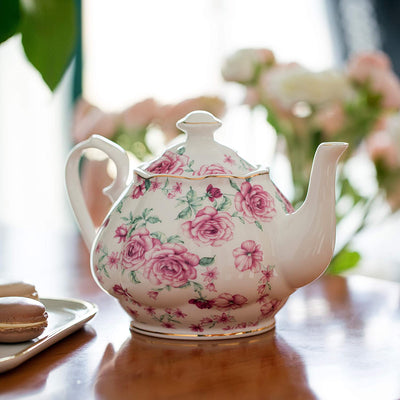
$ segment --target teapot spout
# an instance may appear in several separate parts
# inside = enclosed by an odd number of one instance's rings
[[[339,142],[321,143],[316,152],[313,163],[307,196],[302,206],[295,212],[286,216],[286,222],[282,231],[282,238],[278,239],[278,253],[281,257],[283,274],[288,285],[294,290],[311,282],[320,276],[327,268],[332,258],[335,244],[336,228],[335,199],[335,182],[337,161],[348,146],[348,143]]]

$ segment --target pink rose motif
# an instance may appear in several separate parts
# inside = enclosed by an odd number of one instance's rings
[[[118,243],[125,242],[127,234],[128,234],[128,227],[125,225],[121,225],[116,229],[114,237],[118,239]]]
[[[135,271],[142,267],[146,261],[145,258],[145,254],[155,246],[159,244],[159,240],[151,237],[148,230],[145,228],[140,228],[131,236],[125,244],[121,253],[121,262],[124,269]]]
[[[259,220],[265,222],[270,222],[276,213],[273,197],[268,192],[264,191],[261,185],[256,185],[252,186],[248,181],[241,183],[240,192],[237,192],[234,199],[236,210],[242,213],[245,220],[249,222],[253,222]]]
[[[236,309],[240,308],[245,304],[247,303],[247,298],[239,294],[231,295],[233,294],[225,293],[220,294],[217,298],[213,299],[213,304],[217,309],[222,311],[232,309]]]
[[[185,247],[179,244],[173,243],[165,243],[165,244],[154,247],[153,250],[146,255],[146,267],[144,271],[145,277],[150,280],[151,283],[158,285],[168,285],[176,288],[185,284],[191,279],[195,279],[197,276],[197,272],[195,267],[199,264],[199,257],[196,255],[187,251]]]
[[[171,174],[180,175],[184,172],[183,167],[187,166],[189,161],[189,157],[185,155],[181,155],[174,153],[170,151],[166,151],[162,156],[151,164],[147,169],[147,171],[152,173],[159,174]]]
[[[194,221],[188,221],[182,224],[182,229],[185,235],[192,239],[198,246],[212,246],[216,247],[221,246],[226,242],[231,240],[233,238],[234,224],[230,215],[225,212],[219,212],[213,207],[208,206],[197,212]]]
[[[222,193],[220,189],[212,186],[213,185],[209,184],[206,189],[206,194],[211,202],[213,202],[218,198],[222,197],[223,194]]]
[[[143,196],[146,190],[144,180],[140,183],[140,185],[138,181],[134,187],[131,197],[134,199],[138,199],[139,197]]]
[[[232,173],[231,171],[227,169],[223,166],[219,164],[212,164],[208,165],[202,165],[196,173],[192,173],[199,176],[216,175],[231,175]]]
[[[235,258],[234,262],[236,269],[242,272],[249,270],[253,272],[259,272],[261,269],[263,257],[263,253],[260,249],[260,245],[255,243],[256,242],[252,240],[249,240],[242,242],[241,247],[233,250],[233,255]]]

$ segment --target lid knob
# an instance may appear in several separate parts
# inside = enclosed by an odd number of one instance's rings
[[[212,114],[206,111],[197,110],[188,114],[183,118],[179,120],[176,124],[177,128],[185,132],[196,126],[200,125],[204,127],[208,127],[212,129],[212,132],[218,128],[222,125],[222,122]]]

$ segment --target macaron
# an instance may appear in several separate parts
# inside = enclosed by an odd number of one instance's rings
[[[45,306],[37,300],[23,297],[4,297],[0,299],[0,342],[5,343],[14,343],[27,341],[35,338],[42,334],[47,326],[47,321],[48,315]]]
[[[20,281],[15,282],[0,283],[0,297],[18,296],[22,297],[26,297],[38,300],[39,299],[38,294],[34,285]]]

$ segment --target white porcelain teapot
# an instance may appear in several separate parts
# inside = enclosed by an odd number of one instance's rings
[[[130,170],[126,152],[114,143],[100,136],[94,135],[74,148],[69,156],[66,169],[66,182],[71,204],[86,244],[91,253],[91,265],[93,276],[100,287],[116,298],[132,318],[131,329],[147,335],[180,339],[220,339],[262,333],[274,327],[274,317],[292,292],[314,280],[325,271],[333,254],[336,227],[335,212],[335,177],[337,161],[347,147],[347,143],[323,143],[318,147],[313,164],[308,193],[304,204],[295,212],[290,204],[271,180],[268,169],[255,167],[241,158],[233,150],[214,141],[213,133],[222,123],[208,112],[194,111],[177,123],[178,128],[186,133],[186,142],[169,148],[158,158],[135,169],[133,181],[127,182]],[[86,148],[97,148],[105,152],[116,164],[117,176],[112,185],[104,190],[114,203],[103,223],[98,229],[94,227],[83,198],[79,177],[79,161]]]

